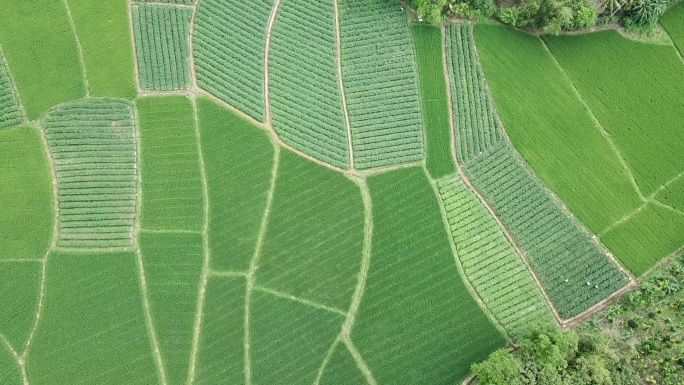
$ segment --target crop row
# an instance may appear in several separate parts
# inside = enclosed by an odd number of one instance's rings
[[[489,309],[509,333],[515,334],[530,323],[553,323],[553,316],[540,290],[523,261],[487,209],[457,176],[448,176],[438,180],[437,185],[446,211],[450,229],[457,251],[457,255],[468,278]]]
[[[190,87],[189,52],[189,26],[192,12],[189,8],[170,5],[150,4],[141,4],[133,7],[133,13],[134,29],[141,84],[143,89],[162,90],[171,90],[184,89]]]
[[[445,26],[447,41],[447,59],[451,85],[455,133],[457,141],[457,154],[459,161],[465,162],[499,142],[504,138],[502,129],[498,118],[494,112],[492,100],[486,88],[483,71],[477,62],[472,27],[468,24]]]
[[[389,0],[343,0],[339,2],[340,8],[340,33],[342,53],[342,71],[352,135],[355,163],[359,169],[419,160],[423,158],[423,143],[422,120],[415,56],[411,34],[404,13],[396,2]],[[381,137],[404,133],[399,141],[383,141]],[[381,139],[369,142],[363,140],[370,132]]]
[[[23,120],[17,99],[14,94],[13,87],[9,74],[9,69],[1,52],[0,53],[0,128],[2,128],[18,124]]]
[[[136,203],[136,138],[132,107],[128,103],[104,99],[90,99],[63,105],[47,113],[44,123],[46,135],[55,167],[58,185],[59,235],[59,245],[65,247],[118,247],[131,245]]]
[[[264,120],[264,56],[267,24],[274,0],[258,0],[247,2],[240,0],[203,0],[197,7],[193,45],[197,79],[199,86],[258,120]]]
[[[567,318],[577,314],[604,298],[625,284],[626,277],[603,251],[563,209],[526,168],[510,146],[502,142],[486,154],[466,165],[466,171],[473,182],[482,193],[524,252],[562,317]]]

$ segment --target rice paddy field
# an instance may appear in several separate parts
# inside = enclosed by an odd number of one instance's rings
[[[661,45],[628,39],[611,30],[572,36],[537,36],[491,23],[447,22],[435,27],[416,22],[395,0],[153,0],[46,0],[4,3],[0,0],[0,255],[0,385],[38,384],[453,385],[469,379],[472,366],[499,348],[510,346],[534,324],[573,327],[640,282],[639,277],[684,246],[684,78],[682,4],[671,9],[661,21],[668,38]]]

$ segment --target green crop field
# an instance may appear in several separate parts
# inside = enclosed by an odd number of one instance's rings
[[[141,88],[152,90],[174,90],[190,88],[189,57],[189,26],[192,15],[192,9],[170,5],[150,4],[141,4],[133,7],[133,14],[136,48]]]
[[[631,290],[646,291],[652,274],[660,290],[681,290],[679,283],[660,280],[652,268],[684,247],[684,78],[682,4],[667,11],[656,43],[611,30],[568,36],[534,35],[489,21],[478,23],[444,15],[435,26],[421,20],[438,17],[408,6],[439,7],[438,1],[356,0],[45,0],[0,3],[0,385],[138,384],[143,385],[449,385],[486,382],[476,364],[501,348],[519,355],[527,350],[525,336],[536,326],[579,329],[622,296],[633,302]],[[567,371],[593,364],[578,355]],[[462,12],[467,3],[450,3],[443,12]],[[643,352],[648,345],[640,342],[629,351]],[[657,342],[679,344],[677,336]],[[672,368],[676,361],[664,360],[662,366]]]
[[[305,0],[283,0],[273,30],[269,64],[270,81],[269,85],[274,128],[283,141],[318,159],[339,167],[349,168],[349,150],[347,130],[337,73],[336,35],[333,0],[326,0],[322,4]]]
[[[188,98],[180,96],[154,96],[138,99],[137,108],[140,133],[142,173],[142,191],[141,226],[146,229],[202,230],[204,219],[203,187],[200,171],[199,155],[193,105]]]

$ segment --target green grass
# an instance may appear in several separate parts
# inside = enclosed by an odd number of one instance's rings
[[[260,228],[268,194],[271,183],[274,158],[274,148],[266,133],[246,120],[207,99],[198,99],[198,110],[202,149],[206,171],[210,206],[209,215],[209,234],[212,268],[220,270],[247,270],[255,249],[257,236]]]
[[[189,59],[190,55],[189,44],[189,28],[193,9],[171,5],[151,4],[133,5],[133,15],[136,49],[141,88],[151,90],[173,90],[186,89],[190,87],[190,76]]]
[[[484,314],[466,288],[457,268],[435,194],[421,168],[409,168],[372,176],[368,178],[373,208],[373,228],[372,251],[365,289],[351,337],[379,384],[453,384],[464,379],[469,373],[470,364],[484,360],[491,352],[505,344],[505,339]]]
[[[353,149],[356,168],[363,169],[422,160],[424,156],[422,118],[414,46],[405,14],[393,0],[339,0],[339,11],[342,72],[352,136]]]
[[[466,275],[484,303],[509,334],[520,335],[525,333],[530,324],[554,324],[554,316],[531,272],[492,216],[481,201],[464,183],[459,176],[453,175],[436,181],[447,216],[451,233],[457,250],[457,254]]]
[[[598,233],[639,206],[641,202],[630,181],[630,176],[621,164],[619,158],[573,89],[573,85],[565,76],[539,38],[523,32],[497,25],[476,25],[475,31],[478,53],[499,114],[514,145],[534,171],[586,226]]]
[[[3,11],[3,21],[0,25],[0,42],[18,89],[23,104],[29,119],[36,119],[49,108],[57,104],[84,96],[85,90],[77,46],[62,2],[51,0],[40,0],[28,2],[18,2],[11,0],[0,0],[0,7]]]
[[[183,96],[153,96],[138,99],[137,103],[140,134],[142,166],[142,211],[141,215],[142,227],[146,229],[172,229],[201,231],[204,223],[204,212],[203,191],[195,126],[193,106],[188,98]]]
[[[103,247],[124,247],[133,245],[133,228],[135,220],[137,181],[137,162],[136,130],[132,105],[124,100],[91,98],[67,103],[48,111],[43,123],[57,175],[59,222],[59,246],[92,248]]]
[[[553,199],[548,192],[525,167],[509,145],[503,142],[483,156],[466,165],[465,170],[471,181],[484,197],[526,255],[532,267],[562,318],[568,318],[578,314],[606,297],[627,283],[626,277],[591,238]]]
[[[52,188],[46,155],[40,138],[35,128],[20,127],[7,131],[0,132],[0,201],[3,207],[0,213],[0,259],[43,258],[51,242],[54,215]]]
[[[197,7],[193,45],[198,85],[223,100],[258,120],[264,121],[264,57],[267,25],[274,0],[256,0],[248,2],[241,0],[202,0]]]
[[[320,384],[325,385],[342,385],[346,384],[351,385],[359,385],[366,384],[367,382],[363,374],[358,367],[353,357],[345,345],[341,343],[337,345],[321,379]]]
[[[23,383],[21,371],[15,358],[12,354],[8,347],[3,344],[0,347],[0,383],[7,384],[14,384],[18,385]]]
[[[447,90],[444,72],[442,48],[442,37],[440,28],[422,25],[412,25],[411,29],[415,43],[421,97],[423,112],[423,122],[426,138],[426,166],[432,177],[437,178],[454,173],[456,170],[451,150],[452,142]]]
[[[664,257],[684,245],[684,215],[654,204],[649,204],[646,208],[625,222],[601,236],[601,240],[620,258],[621,262],[637,276],[642,274]]]
[[[269,71],[269,85],[274,128],[284,142],[318,159],[342,168],[349,168],[348,137],[337,74],[336,34],[334,16],[334,5],[332,1],[314,2],[307,0],[291,0],[282,2],[273,30],[270,52]]]
[[[605,31],[582,35],[544,38],[552,52],[565,69],[575,85],[603,126],[610,134],[630,167],[639,186],[646,196],[684,170],[684,156],[679,156],[684,145],[684,127],[681,123],[681,118],[684,114],[684,79],[681,75],[682,63],[674,47],[642,43],[624,38],[615,31]]]
[[[26,345],[31,330],[35,322],[39,302],[42,271],[42,266],[40,262],[0,262],[0,308],[4,310],[0,314],[0,332],[17,351],[22,351]],[[4,368],[0,365],[0,371]]]
[[[655,198],[669,205],[681,211],[684,211],[684,178],[682,176],[671,184],[666,186]]]
[[[83,52],[83,57],[91,95],[132,99],[137,95],[131,38],[128,15],[128,2],[124,0],[110,0],[106,1],[92,0],[67,0]]]
[[[364,208],[359,187],[342,174],[311,162],[290,151],[281,151],[273,201],[269,216],[267,229],[256,276],[256,284],[347,311],[354,291],[361,262],[364,236]]]
[[[11,72],[7,65],[5,58],[0,49],[0,129],[19,124],[24,120],[19,103],[14,91],[14,84],[11,78]]]
[[[344,317],[340,315],[255,290],[251,298],[250,331],[250,339],[252,371],[252,383],[256,385],[289,384],[309,384],[313,383],[328,350],[339,333]]]
[[[660,23],[672,40],[680,53],[684,53],[684,25],[681,20],[684,20],[684,3],[680,3],[669,9],[660,19]]]
[[[140,233],[139,242],[144,267],[151,312],[168,383],[173,384],[183,384],[187,378],[193,340],[193,333],[204,258],[203,239],[201,234],[182,234],[176,233],[158,234]]]
[[[210,277],[208,281],[203,313],[203,317],[197,356],[197,363],[194,383],[200,385],[237,385],[244,384],[245,379],[244,368],[244,331],[245,319],[244,315],[245,303],[245,279],[241,277]]]
[[[44,305],[39,326],[31,346],[30,356],[26,362],[29,382],[36,385],[73,384],[150,384],[158,382],[152,347],[146,326],[139,275],[135,254],[130,253],[74,254],[54,252],[50,255],[47,267]]]

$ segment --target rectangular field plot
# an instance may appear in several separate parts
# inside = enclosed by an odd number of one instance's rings
[[[67,0],[82,50],[91,95],[96,96],[117,97],[131,99],[136,96],[135,73],[134,69],[133,54],[131,47],[131,35],[128,16],[128,0]]]
[[[251,298],[250,331],[250,347],[252,383],[256,385],[289,384],[312,384],[329,349],[339,333],[344,319],[341,315],[305,305],[288,299],[273,296],[264,292],[254,291]]]
[[[136,131],[132,106],[126,101],[90,98],[86,100],[64,104],[50,111],[45,117],[44,126],[51,154],[55,164],[58,188],[59,246],[73,248],[124,247],[132,245],[133,229],[135,218],[137,184]]]
[[[475,186],[483,195],[526,255],[545,289],[562,318],[572,317],[604,298],[627,283],[627,278],[591,238],[561,207],[527,169],[511,148],[504,141],[484,156],[477,158],[464,168]]]
[[[451,130],[446,82],[444,72],[442,48],[442,38],[441,29],[436,27],[420,25],[413,25],[411,28],[416,46],[417,63],[420,83],[420,89],[423,111],[424,126],[426,138],[426,165],[433,178],[438,178],[455,172],[455,166],[451,150]]]
[[[198,108],[201,142],[206,172],[210,207],[209,214],[209,237],[211,252],[211,265],[214,270],[247,270],[255,250],[257,237],[261,224],[272,179],[274,159],[274,148],[266,132],[240,117],[207,99],[198,99]]]
[[[243,0],[202,0],[197,7],[193,44],[198,86],[258,120],[264,121],[264,57],[267,27],[274,0],[255,0],[247,2]]]
[[[50,173],[46,156],[39,134],[34,128],[20,127],[5,131],[0,131],[0,201],[2,205],[0,212],[0,259],[43,258],[51,242],[54,222],[53,194]]]
[[[147,385],[159,382],[153,351],[146,323],[138,269],[135,253],[70,254],[66,253],[51,253],[47,267],[44,306],[40,323],[33,341],[27,363],[28,378],[31,384],[41,385],[68,384],[134,384]]]
[[[85,95],[85,88],[75,36],[72,32],[63,2],[52,0],[20,1],[0,0],[0,9],[2,9],[2,23],[0,23],[0,43],[12,72],[19,93],[29,119],[36,119],[50,107],[66,101],[76,99]]]
[[[142,168],[142,228],[149,229],[201,230],[204,222],[204,210],[203,191],[195,126],[193,106],[188,98],[181,96],[167,96],[161,97],[154,96],[137,99],[140,132]]]
[[[609,132],[619,150],[629,165],[643,194],[647,196],[684,170],[684,126],[681,121],[684,114],[684,77],[682,73],[682,62],[673,46],[640,43],[623,37],[614,30],[564,37],[544,37],[551,51],[566,71],[580,93],[605,129]]]
[[[269,63],[269,85],[274,128],[284,142],[320,160],[342,168],[349,168],[349,150],[346,124],[343,111],[337,67],[336,35],[333,0],[326,0],[322,2],[313,2],[309,0],[283,0],[280,6],[272,34]]]
[[[187,378],[193,340],[193,333],[204,258],[203,241],[201,234],[180,234],[176,233],[152,234],[142,232],[139,236],[139,242],[145,273],[150,308],[167,380],[171,384],[183,384]]]
[[[255,277],[257,284],[345,311],[348,309],[357,280],[361,262],[364,237],[364,208],[359,187],[342,174],[309,161],[296,154],[286,150],[281,151],[273,201],[268,220],[268,225]]]
[[[396,2],[389,0],[339,0],[342,72],[351,130],[355,165],[360,169],[422,160],[424,156],[422,118],[414,46],[405,13]]]
[[[192,12],[190,8],[170,5],[152,4],[141,4],[133,6],[133,17],[137,56],[141,88],[151,90],[170,90],[187,89],[190,85],[190,78],[189,59],[190,55],[189,44],[189,28]]]
[[[641,202],[630,180],[630,175],[620,162],[619,157],[573,88],[573,84],[569,81],[539,38],[530,34],[500,26],[482,24],[474,27],[479,57],[499,113],[512,142],[523,157],[550,189],[554,191],[577,217],[594,232],[598,233],[639,206]]]
[[[14,85],[11,78],[11,73],[3,54],[0,48],[0,129],[19,124],[24,120],[18,98],[14,90]]]
[[[494,350],[505,344],[505,339],[480,309],[463,282],[456,264],[436,196],[421,168],[408,168],[373,176],[368,179],[372,201],[373,215],[372,253],[365,288],[351,337],[379,384],[454,384],[468,376],[470,364],[483,360]]]
[[[240,385],[245,383],[244,345],[245,329],[245,302],[246,282],[243,277],[209,277],[207,285],[198,350],[194,384],[201,385]]]
[[[26,345],[35,322],[37,313],[40,296],[42,272],[42,263],[38,261],[12,262],[0,260],[0,309],[0,332],[17,351],[22,351]],[[5,368],[0,365],[0,372]]]
[[[554,324],[554,317],[544,297],[531,272],[513,246],[508,240],[497,223],[480,200],[463,182],[458,176],[448,176],[436,181],[448,219],[451,232],[457,251],[457,255],[469,280],[493,315],[509,333],[515,335],[528,329],[530,324]]]
[[[662,258],[684,245],[684,214],[650,203],[646,208],[615,228],[602,235],[601,239],[630,270],[636,275],[640,275],[658,262]]]

